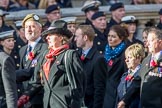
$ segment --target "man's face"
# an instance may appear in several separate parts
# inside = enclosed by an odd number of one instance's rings
[[[112,12],[112,17],[113,17],[118,20],[121,21],[122,17],[126,16],[125,15],[125,8],[121,8],[117,9],[113,11]]]
[[[31,21],[26,21],[25,24],[25,36],[28,41],[35,41],[41,34],[41,32],[42,28],[40,24],[37,23],[39,22]]]
[[[148,45],[149,53],[150,51],[153,55],[154,54],[158,53],[161,49],[160,49],[162,44],[162,40],[158,39],[155,34],[156,33],[149,33],[148,35],[147,42],[148,40]]]
[[[81,29],[77,29],[75,33],[75,39],[77,47],[82,48],[84,47],[86,42],[85,41],[84,37],[82,33],[82,30]]]
[[[107,20],[105,16],[101,16],[103,17],[100,17],[92,21],[92,22],[96,29],[97,28],[99,30],[105,30],[107,26]]]
[[[53,11],[48,14],[47,15],[48,21],[50,22],[58,20],[61,18],[61,14],[60,10],[55,10]]]

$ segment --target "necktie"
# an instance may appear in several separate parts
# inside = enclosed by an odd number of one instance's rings
[[[28,45],[28,47],[26,51],[26,62],[28,60],[28,56],[29,54],[32,50],[32,49],[31,45]]]

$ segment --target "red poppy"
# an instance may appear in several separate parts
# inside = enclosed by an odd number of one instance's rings
[[[158,64],[155,60],[151,60],[150,63],[150,67],[157,67],[158,65]]]
[[[113,60],[109,60],[108,63],[109,66],[112,66],[113,64]]]
[[[80,58],[82,62],[83,61],[85,60],[85,56],[82,54]]]
[[[133,78],[133,76],[131,75],[127,75],[125,79],[127,81],[131,81]]]
[[[34,53],[35,52],[29,52],[28,58],[29,60],[33,60],[35,56]]]

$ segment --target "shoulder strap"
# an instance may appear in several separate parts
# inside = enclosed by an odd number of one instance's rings
[[[65,53],[64,59],[66,72],[67,74],[68,80],[70,84],[71,88],[72,89],[73,89],[77,88],[77,84],[76,83],[75,78],[72,78],[73,75],[72,74],[68,67],[69,66],[69,62],[71,61],[67,61],[68,58],[72,58],[72,54],[73,50],[67,50]]]

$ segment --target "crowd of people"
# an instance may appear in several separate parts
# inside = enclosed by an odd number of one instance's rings
[[[0,108],[79,108],[83,107],[90,108],[162,108],[162,86],[162,37],[162,9],[159,9],[159,13],[160,19],[158,25],[150,26],[145,28],[140,36],[143,40],[136,39],[137,35],[138,19],[132,15],[127,16],[125,12],[125,7],[123,3],[119,2],[112,4],[109,9],[111,16],[109,23],[107,21],[106,14],[102,11],[98,10],[102,3],[99,1],[93,1],[87,0],[80,9],[85,13],[86,21],[79,24],[76,23],[77,17],[61,17],[60,4],[53,4],[46,7],[45,12],[48,21],[43,24],[41,22],[41,17],[35,13],[28,14],[20,21],[16,21],[14,26],[7,26],[4,19],[7,14],[3,7],[0,11],[0,68],[1,72],[0,77]],[[22,0],[16,0],[16,2],[20,1]],[[28,6],[34,6],[28,4]],[[13,6],[18,6],[14,4]]]

